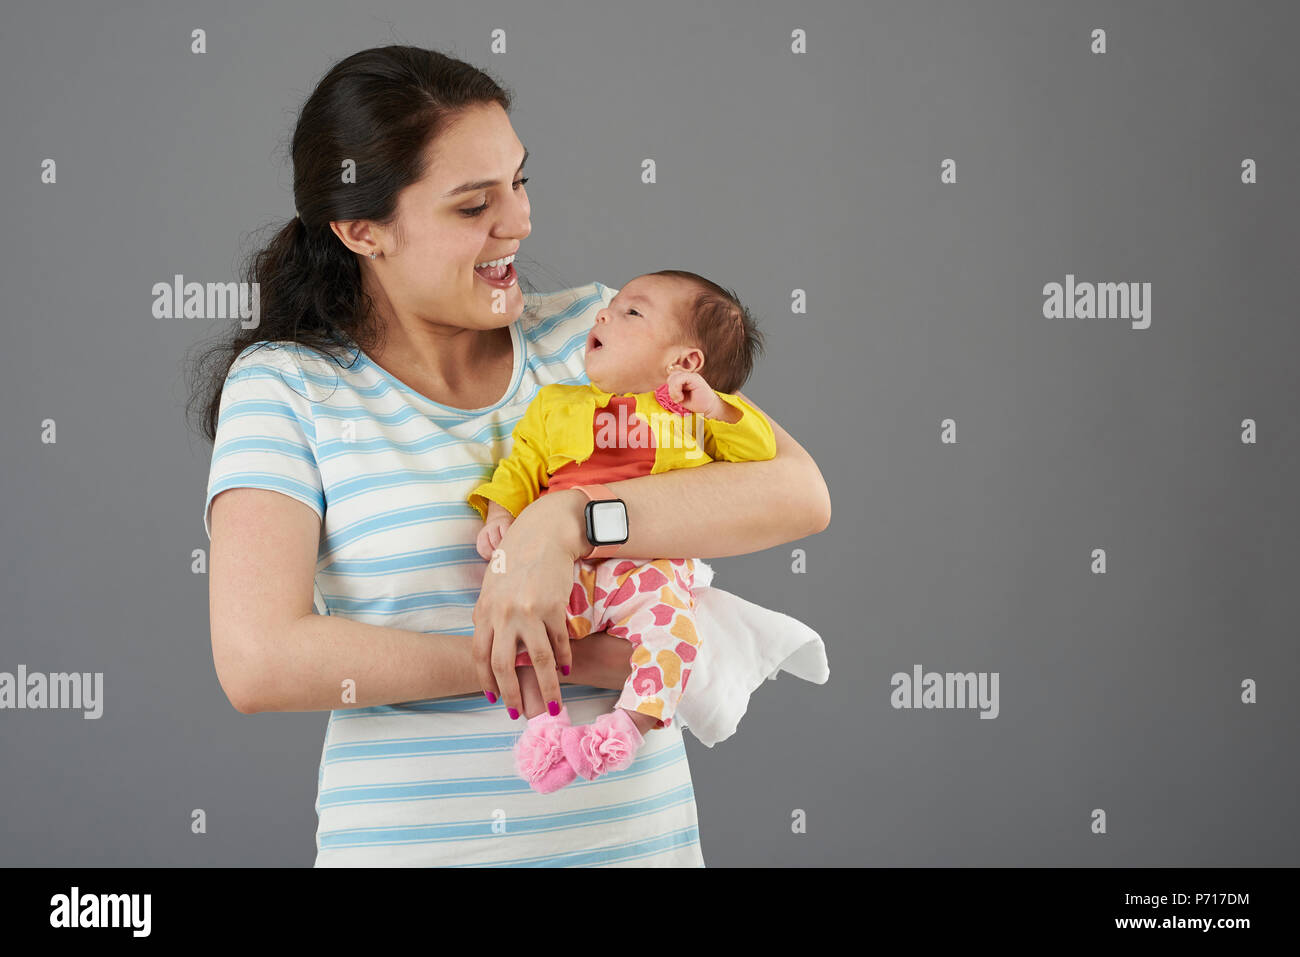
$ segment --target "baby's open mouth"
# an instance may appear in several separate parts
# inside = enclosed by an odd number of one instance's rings
[[[592,351],[600,349],[602,345],[600,339],[593,334],[589,346],[589,351]]]

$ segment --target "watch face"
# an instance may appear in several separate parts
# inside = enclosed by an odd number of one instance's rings
[[[590,521],[590,531],[593,544],[611,544],[625,542],[629,536],[625,504],[620,501],[592,502],[589,507]]]

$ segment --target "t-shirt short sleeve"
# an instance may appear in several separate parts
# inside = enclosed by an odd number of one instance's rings
[[[210,518],[212,502],[216,495],[231,488],[257,488],[280,492],[309,506],[323,519],[326,506],[322,480],[315,453],[316,432],[306,374],[296,360],[294,349],[260,343],[247,349],[231,366],[221,394],[219,419],[213,448],[204,517],[205,530],[211,535]]]

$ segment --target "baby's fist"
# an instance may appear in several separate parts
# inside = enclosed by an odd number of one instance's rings
[[[498,547],[507,529],[514,520],[514,516],[507,509],[492,501],[488,507],[488,511],[484,527],[480,530],[476,542],[477,551],[484,560],[490,561],[494,552]]]
[[[723,404],[715,392],[698,372],[675,371],[669,374],[667,385],[670,398],[691,412],[709,417],[716,417],[719,407]]]
[[[481,558],[487,561],[491,560],[492,554],[495,548],[491,541],[491,527],[485,525],[478,534],[476,541],[476,549]]]

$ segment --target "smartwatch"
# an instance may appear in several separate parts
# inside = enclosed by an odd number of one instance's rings
[[[614,495],[606,486],[599,484],[573,486],[585,494],[589,500],[585,507],[585,524],[587,540],[593,547],[583,559],[602,559],[617,554],[619,547],[628,540],[628,521],[625,503]]]

